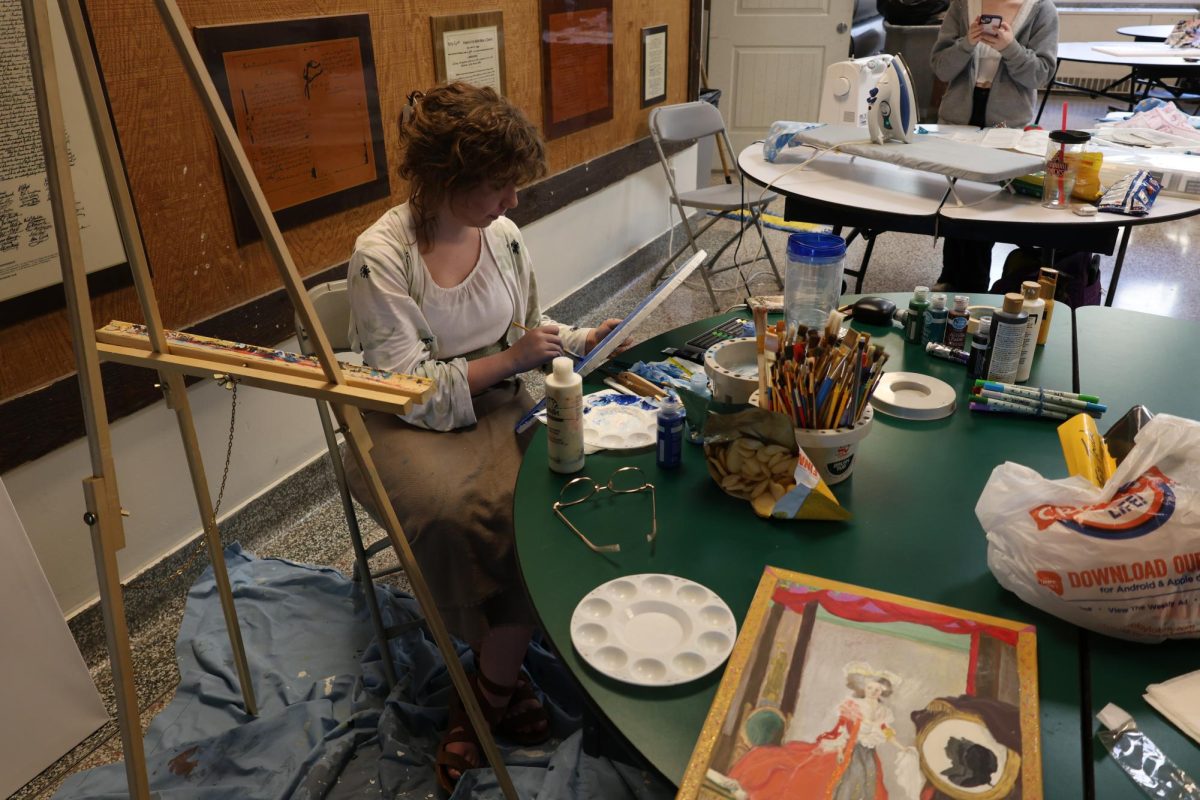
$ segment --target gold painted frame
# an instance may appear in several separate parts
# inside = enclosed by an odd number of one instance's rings
[[[746,745],[742,719],[755,710],[754,703],[742,696],[744,679],[756,671],[761,675],[767,658],[760,651],[764,637],[780,612],[780,605],[773,600],[777,590],[798,587],[856,596],[923,613],[939,615],[974,624],[983,632],[991,631],[1015,639],[1013,656],[1019,689],[1016,706],[1021,745],[1016,763],[1020,775],[1000,775],[997,784],[1020,781],[1022,796],[1030,799],[1042,797],[1040,728],[1037,683],[1036,634],[1031,625],[767,566],[742,624],[739,635],[680,786],[678,797],[690,800],[724,800],[733,796],[732,788],[722,785],[720,771],[710,771],[717,749]],[[728,740],[731,725],[738,742],[732,746]],[[921,757],[921,771],[927,782],[930,776]],[[791,720],[787,710],[776,708],[784,720]],[[955,714],[967,713],[946,706]],[[934,710],[935,698],[927,708]]]

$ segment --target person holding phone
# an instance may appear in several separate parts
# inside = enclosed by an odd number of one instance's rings
[[[1033,121],[1038,89],[1046,85],[1057,60],[1058,28],[1057,12],[1052,0],[952,0],[931,53],[931,66],[936,77],[947,84],[938,111],[938,124],[1023,128]],[[943,269],[935,287],[939,291],[986,292],[991,260],[991,243],[969,242],[947,238],[943,251]]]

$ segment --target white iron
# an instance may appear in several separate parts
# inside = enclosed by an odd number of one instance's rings
[[[898,54],[892,56],[877,87],[868,91],[868,131],[873,142],[880,144],[892,139],[904,143],[911,143],[917,120],[917,110],[912,78],[902,58]]]
[[[818,121],[829,124],[847,124],[866,129],[869,110],[868,99],[870,91],[876,88],[892,58],[889,54],[879,55],[836,62],[826,67]]]

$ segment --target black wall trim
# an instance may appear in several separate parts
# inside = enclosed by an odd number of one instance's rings
[[[0,449],[0,473],[37,458],[86,435],[77,375],[73,374],[47,386],[0,404],[0,431],[4,435]],[[212,337],[259,343],[276,343],[293,335],[293,308],[284,288],[189,327],[188,331]],[[109,421],[114,421],[159,401],[163,394],[153,387],[159,378],[153,370],[112,363],[102,363],[101,372]],[[346,267],[344,263],[305,279],[305,285],[310,286],[345,277]],[[187,378],[189,385],[197,379]]]
[[[75,374],[0,404],[0,474],[39,457],[86,435],[77,378]],[[518,225],[533,222],[657,162],[652,140],[648,137],[553,176],[520,191],[519,204],[509,215]],[[192,333],[219,338],[266,345],[280,342],[294,334],[294,311],[283,287],[266,295],[185,329]],[[152,370],[104,362],[101,369],[109,420],[114,421],[157,402],[163,396],[154,386],[158,379]],[[307,287],[345,277],[345,262],[305,279]],[[129,282],[127,268],[116,267],[98,274],[114,273]],[[689,145],[674,145],[665,150],[669,156],[684,149]]]
[[[618,182],[632,174],[659,162],[651,139],[647,137],[626,146],[591,160],[525,188],[518,193],[519,204],[507,214],[518,225],[529,224],[580,199]],[[664,153],[669,157],[687,148],[691,143],[664,144]]]

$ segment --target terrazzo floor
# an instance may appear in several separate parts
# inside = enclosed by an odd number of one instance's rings
[[[328,564],[350,574],[353,556],[339,499],[326,459],[314,462],[221,525],[223,537],[262,557],[276,556],[302,562]],[[179,679],[173,650],[187,590],[208,562],[204,551],[194,545],[150,570],[128,587],[126,594],[143,728],[170,701]],[[1200,217],[1134,229],[1115,306],[1200,322],[1200,279],[1193,245],[1200,246]],[[547,311],[558,320],[586,325],[626,313],[649,291],[652,276],[669,251],[669,233]],[[890,233],[879,236],[863,289],[867,293],[909,291],[915,284],[935,282],[940,267],[941,245],[924,236]],[[111,721],[15,794],[21,800],[50,797],[68,774],[121,759],[121,746],[115,723]],[[698,277],[673,295],[636,334],[642,339],[712,314],[712,307]],[[77,616],[69,623],[96,683],[112,713],[112,685],[99,614],[92,611]],[[714,277],[719,305],[723,310],[744,301],[746,292],[735,271]],[[1102,103],[1071,98],[1070,127],[1085,128],[1106,111]],[[744,268],[753,293],[780,293],[765,260]],[[736,223],[721,221],[706,233],[700,245],[709,249],[733,233]],[[787,233],[768,229],[766,237],[777,264],[783,265]],[[1009,246],[994,248],[992,278],[997,277]],[[757,238],[747,234],[738,257],[745,259],[757,249]],[[361,514],[368,544],[384,534]],[[847,264],[858,264],[864,244],[857,240],[849,248]],[[1107,287],[1114,259],[1110,255],[1102,258],[1102,279]],[[387,550],[372,563],[378,570],[395,557]],[[532,374],[530,384],[540,394],[540,375]],[[403,574],[386,579],[404,588]],[[777,201],[769,211],[782,215],[782,201]],[[729,263],[734,251],[730,248],[721,264]],[[538,258],[544,269],[549,259]]]

